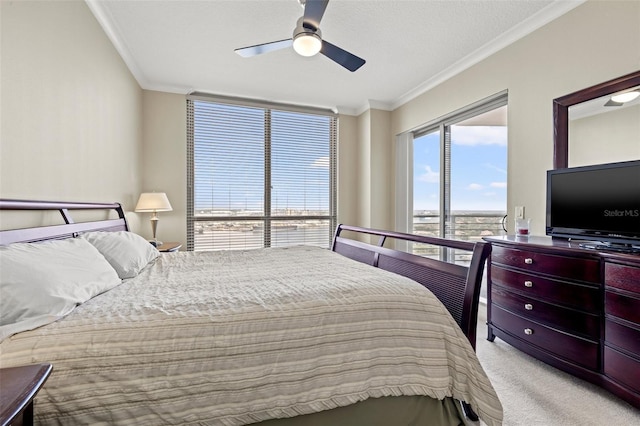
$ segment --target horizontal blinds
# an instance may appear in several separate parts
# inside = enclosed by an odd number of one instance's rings
[[[272,215],[277,216],[303,215],[308,216],[330,216],[329,205],[330,190],[329,181],[330,159],[329,130],[330,118],[282,111],[273,111],[271,117],[271,182],[272,192],[271,197]]]
[[[233,104],[217,103],[193,99],[188,101],[193,109],[193,133],[190,137],[193,148],[193,159],[189,161],[193,174],[192,207],[192,220],[188,222],[188,231],[193,237],[193,250],[241,249],[298,244],[310,244],[328,247],[335,224],[335,164],[336,118],[332,116]]]
[[[194,177],[195,181],[194,198],[194,214],[202,216],[263,215],[264,185],[264,121],[265,111],[261,109],[241,107],[203,102],[195,102],[194,141]]]

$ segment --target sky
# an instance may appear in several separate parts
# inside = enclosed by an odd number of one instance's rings
[[[451,210],[483,210],[506,211],[507,171],[507,126],[454,126],[451,131],[452,140],[451,155]],[[414,162],[413,166],[414,180],[414,210],[426,210],[439,211],[440,156],[439,150],[439,131],[422,136],[414,140]]]

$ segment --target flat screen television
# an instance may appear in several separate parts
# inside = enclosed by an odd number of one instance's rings
[[[551,170],[547,171],[546,235],[582,241],[584,247],[599,249],[617,249],[623,251],[640,251],[640,160]]]

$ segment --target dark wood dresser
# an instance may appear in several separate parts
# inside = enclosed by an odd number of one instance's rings
[[[597,251],[580,248],[577,243],[545,237],[526,237],[506,236],[485,238],[492,246],[488,278],[487,300],[488,340],[493,341],[496,336],[525,352],[557,368],[604,387],[640,409],[640,256]]]

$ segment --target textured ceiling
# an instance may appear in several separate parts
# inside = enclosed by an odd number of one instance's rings
[[[320,25],[324,39],[363,58],[368,62],[353,74],[322,55],[307,58],[299,56],[290,48],[250,58],[242,58],[233,51],[237,48],[289,38],[303,10],[297,0],[198,0],[161,1],[151,0],[85,0],[143,88],[185,94],[194,91],[329,108],[347,114],[356,114],[370,107],[390,110],[545,24],[578,5],[582,1],[520,0],[467,0],[463,1],[405,0],[331,0]]]

